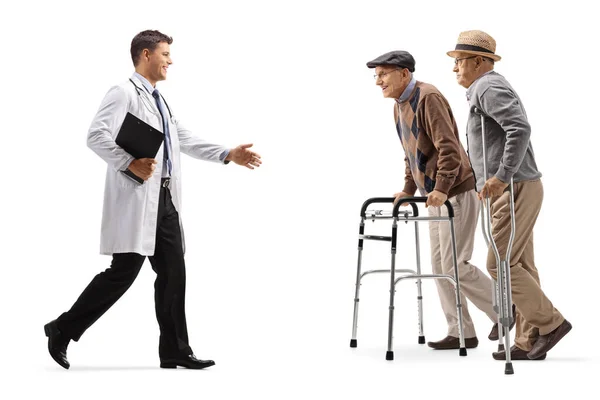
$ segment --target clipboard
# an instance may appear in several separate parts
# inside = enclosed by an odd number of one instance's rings
[[[150,125],[140,119],[134,115],[128,112],[125,118],[115,141],[118,145],[130,154],[136,159],[147,158],[155,158],[158,151],[164,140],[164,134]],[[144,180],[136,175],[128,169],[122,171],[126,176],[140,184],[144,184]]]

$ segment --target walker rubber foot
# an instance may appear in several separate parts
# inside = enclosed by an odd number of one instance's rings
[[[386,360],[394,360],[394,355],[393,351],[387,351],[386,354]]]
[[[459,353],[460,356],[467,356],[467,352],[466,348],[460,348]]]
[[[423,344],[427,343],[425,341],[425,337],[423,336],[419,336],[418,341],[419,344]]]
[[[513,375],[514,373],[513,367],[512,363],[506,363],[505,370],[505,374],[508,375]]]
[[[350,343],[350,347],[352,348],[356,348],[357,346],[357,340],[355,339],[351,339]]]

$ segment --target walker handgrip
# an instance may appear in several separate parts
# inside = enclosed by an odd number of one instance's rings
[[[366,210],[369,205],[376,203],[393,203],[395,199],[394,197],[377,197],[375,198],[371,198],[365,201],[362,206],[360,214],[362,218],[366,218]],[[418,209],[415,204],[411,204],[413,211],[413,216],[418,216]],[[400,203],[397,203],[395,209],[395,217],[399,216],[398,215],[398,208]]]
[[[399,199],[399,200],[394,207],[392,216],[393,215],[394,218],[398,217],[399,209],[400,204],[409,202],[413,208],[414,212],[414,216],[418,216],[417,208],[415,203],[419,202],[422,203],[426,203],[428,198],[426,197],[407,197]],[[448,216],[452,219],[454,216],[453,208],[449,200],[446,200],[444,204],[448,210]]]

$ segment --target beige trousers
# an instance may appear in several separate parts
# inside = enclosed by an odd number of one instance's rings
[[[492,281],[485,273],[469,262],[472,256],[474,243],[474,236],[476,231],[480,207],[480,203],[474,190],[470,190],[449,199],[453,207],[455,215],[454,219],[457,255],[457,261],[461,294],[461,301],[463,313],[463,326],[465,338],[471,338],[476,336],[474,325],[469,312],[465,296],[478,308],[488,315],[491,321],[496,321],[496,316],[492,304]],[[454,271],[450,225],[448,221],[429,222],[432,266],[434,274],[449,274],[454,276]],[[436,279],[437,286],[442,308],[448,322],[448,335],[458,338],[458,317],[456,305],[456,298],[454,286],[449,281]],[[429,216],[448,216],[446,207],[429,207]]]
[[[533,229],[543,201],[543,188],[541,180],[520,182],[514,184],[515,219],[516,229],[513,245],[510,256],[510,266],[512,299],[517,309],[515,335],[515,345],[521,349],[526,351],[530,351],[538,336],[548,334],[562,324],[564,318],[542,291],[537,269],[534,262]],[[492,230],[501,258],[505,258],[511,228],[510,223],[509,192],[505,191],[501,196],[491,199]],[[497,276],[496,259],[491,247],[488,252],[487,269],[495,280]]]

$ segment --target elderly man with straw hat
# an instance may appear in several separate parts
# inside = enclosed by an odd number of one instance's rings
[[[467,138],[468,152],[476,181],[476,187],[480,199],[491,198],[492,234],[501,255],[506,253],[510,232],[510,217],[508,184],[513,178],[516,231],[510,258],[510,270],[513,302],[516,306],[516,325],[515,344],[510,348],[512,360],[541,360],[571,329],[571,325],[553,305],[540,287],[539,275],[534,262],[533,229],[542,204],[543,189],[530,138],[531,130],[522,102],[516,92],[503,76],[494,71],[494,63],[502,58],[496,54],[496,41],[485,32],[474,30],[460,33],[455,49],[446,53],[455,59],[454,66],[457,82],[466,89],[470,110],[467,125]],[[487,172],[483,169],[481,117],[473,112],[475,107],[485,113]],[[497,267],[494,254],[490,248],[488,252],[487,269],[496,280]],[[493,353],[494,359],[504,360],[506,355],[504,351]],[[485,171],[490,178],[485,180]]]
[[[393,51],[382,55],[367,63],[367,67],[375,69],[376,85],[380,86],[384,97],[394,99],[394,114],[396,129],[405,154],[405,185],[401,192],[395,194],[396,201],[403,197],[412,196],[417,189],[428,198],[426,205],[431,216],[447,216],[447,208],[441,207],[448,198],[454,209],[455,217],[457,257],[462,300],[465,344],[466,348],[475,348],[478,344],[475,329],[467,307],[465,296],[477,307],[488,315],[492,322],[495,318],[492,303],[492,282],[486,274],[469,262],[472,254],[479,209],[479,203],[475,191],[475,182],[467,155],[459,140],[458,129],[451,109],[445,97],[432,85],[414,79],[415,61],[412,55],[405,51]],[[444,222],[429,222],[432,266],[435,274],[453,274],[451,236],[449,224]],[[440,341],[427,343],[431,348],[442,350],[459,348],[458,319],[454,286],[445,280],[436,280],[441,303],[448,325],[448,335]],[[490,339],[497,339],[498,332],[494,325]]]

